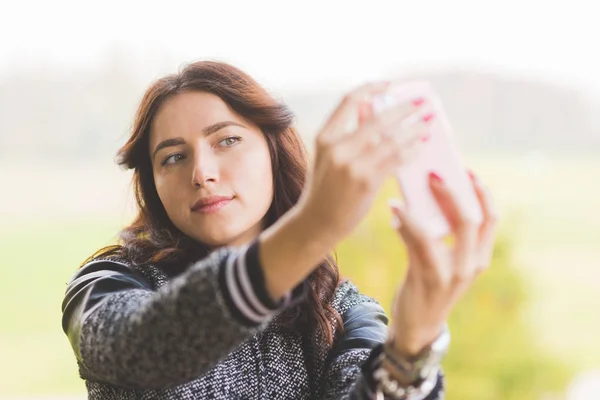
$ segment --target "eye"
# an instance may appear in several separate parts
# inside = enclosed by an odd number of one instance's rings
[[[176,153],[168,156],[163,160],[161,164],[162,166],[167,165],[171,165],[177,163],[182,160],[186,158],[185,157],[184,155],[180,153]]]
[[[225,147],[230,147],[232,146],[241,140],[241,138],[237,136],[230,136],[220,141],[219,144],[224,144]]]

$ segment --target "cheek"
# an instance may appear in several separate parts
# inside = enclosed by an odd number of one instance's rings
[[[176,188],[181,188],[180,178],[175,174],[173,174],[168,176],[160,175],[154,177],[157,193],[169,217],[172,219],[176,218],[182,208],[180,204],[184,204],[182,197],[184,191]]]
[[[273,181],[271,161],[268,149],[261,149],[261,151],[257,151],[246,157],[241,157],[237,159],[236,168],[229,171],[236,174],[236,190],[241,190],[238,194],[249,199],[251,198],[253,203],[270,203],[272,199],[273,187]]]

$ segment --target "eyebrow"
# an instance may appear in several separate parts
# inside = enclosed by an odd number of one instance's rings
[[[229,126],[236,126],[244,128],[248,128],[244,125],[233,121],[223,121],[211,125],[206,127],[202,131],[203,136],[208,136],[215,133],[220,130]],[[164,148],[181,145],[186,143],[184,139],[180,137],[177,137],[164,140],[157,145],[153,153],[152,158],[154,159],[157,153]]]

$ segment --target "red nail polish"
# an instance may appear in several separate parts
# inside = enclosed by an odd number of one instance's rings
[[[443,180],[438,174],[434,172],[430,172],[429,176],[433,179],[439,183],[442,183],[443,181]]]
[[[423,119],[424,122],[428,122],[434,118],[434,114],[428,114],[424,116]]]
[[[470,170],[466,171],[468,172],[468,174],[472,180],[476,180],[476,177],[474,173],[472,173],[474,172]]]
[[[418,98],[414,100],[413,99],[413,104],[416,108],[417,107],[421,106],[424,102],[425,100],[422,98]]]
[[[421,139],[421,142],[427,142],[430,138],[430,134],[428,134],[424,135]]]

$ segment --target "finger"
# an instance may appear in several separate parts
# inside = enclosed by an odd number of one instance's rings
[[[472,275],[476,266],[476,256],[478,233],[478,225],[472,219],[467,211],[461,206],[456,197],[447,186],[439,175],[431,173],[429,178],[430,180],[430,188],[437,202],[450,225],[454,236],[455,263],[456,269],[453,273],[456,278],[461,281],[468,280]]]
[[[373,110],[372,103],[369,101],[365,101],[359,105],[358,122],[358,126],[362,125],[373,116]]]
[[[397,144],[389,143],[386,141],[378,144],[374,150],[370,152],[361,152],[355,156],[348,157],[348,154],[344,154],[344,159],[351,160],[351,169],[362,176],[366,177],[370,183],[369,186],[374,190],[379,188],[392,171],[392,169],[387,170],[381,167],[381,164],[398,164],[401,152],[398,148]]]
[[[408,164],[417,157],[419,153],[423,150],[425,141],[422,138],[427,136],[427,132],[426,130],[419,133],[415,139],[407,143],[403,143],[397,140],[393,140],[389,145],[387,143],[382,146],[382,150],[376,149],[384,154],[380,154],[375,153],[364,156],[367,157],[372,158],[375,165],[376,172],[387,177],[391,173],[395,172],[402,166]]]
[[[403,165],[409,164],[412,160],[416,158],[423,149],[425,143],[430,139],[431,125],[434,116],[430,113],[426,113],[424,117],[415,124],[403,127],[408,131],[406,134],[394,135],[389,146],[386,144],[387,152],[381,156],[374,154],[373,157],[378,157],[377,164],[377,171],[387,177],[391,173]]]
[[[406,143],[401,142],[398,138],[393,137],[388,139],[383,140],[368,151],[362,151],[353,156],[345,155],[348,159],[352,159],[355,168],[363,172],[368,176],[372,176],[374,184],[377,185],[382,182],[393,172],[397,170],[400,166],[409,162],[415,157],[423,147],[424,142],[417,137],[410,142]],[[427,131],[423,130],[416,135],[424,136]]]
[[[412,102],[405,102],[394,109],[386,110],[385,113],[375,117],[361,125],[355,134],[346,136],[340,145],[341,151],[348,155],[349,158],[353,158],[363,154],[369,154],[380,145],[391,146],[397,143],[402,151],[410,148],[415,142],[424,138],[429,134],[430,128],[432,121],[431,113],[426,109],[422,110]],[[414,123],[408,124],[403,124],[401,123],[411,117]]]
[[[419,109],[419,113],[415,113],[401,123],[401,128],[394,135],[399,136],[401,140],[411,141],[417,139],[425,142],[430,139],[431,125],[435,120],[435,116],[428,107]],[[415,120],[415,116],[418,118]]]
[[[366,84],[352,91],[345,96],[341,102],[328,119],[323,128],[317,136],[317,140],[324,142],[331,141],[343,134],[346,127],[352,118],[355,118],[358,106],[367,99],[377,94],[381,94],[385,92],[389,86],[389,82],[377,82]]]
[[[352,137],[353,139],[360,140],[371,137],[374,134],[379,134],[385,137],[399,136],[402,137],[399,133],[404,133],[406,136],[410,131],[410,127],[416,126],[418,128],[423,124],[428,124],[432,118],[427,116],[432,113],[429,107],[425,107],[423,102],[419,99],[415,100],[399,102],[398,104],[379,113],[367,120],[360,126]]]
[[[494,244],[498,216],[491,193],[472,171],[468,171],[470,177],[482,210],[483,217],[483,221],[479,229],[479,245],[480,251],[478,267],[484,270],[491,262]]]
[[[421,142],[417,142],[408,148],[392,154],[383,159],[377,166],[377,172],[387,178],[390,174],[397,173],[401,167],[410,163],[417,158],[419,153],[423,150],[423,145]]]
[[[437,240],[430,237],[416,219],[411,216],[407,211],[406,207],[399,199],[390,199],[388,202],[394,218],[392,222],[392,225],[400,235],[407,247],[408,251],[415,255],[420,260],[419,264],[426,268],[432,268],[441,264],[438,253],[435,246]]]

